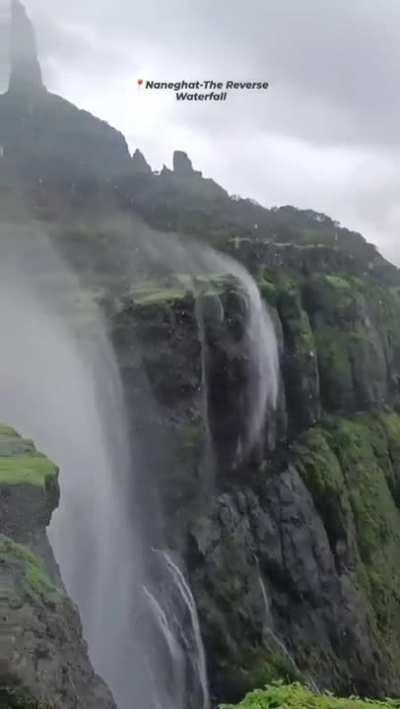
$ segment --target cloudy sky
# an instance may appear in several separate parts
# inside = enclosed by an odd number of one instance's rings
[[[171,163],[173,149],[187,150],[195,166],[234,193],[254,198],[268,206],[288,204],[324,212],[376,242],[383,253],[400,264],[400,246],[396,245],[400,224],[400,150],[398,137],[400,113],[400,0],[230,0],[136,0],[25,0],[35,26],[46,87],[110,122],[124,132],[132,149],[140,146],[154,170]],[[231,94],[226,103],[189,104],[176,101],[174,94],[138,89],[137,78],[165,81],[180,80],[269,80],[269,91]],[[7,78],[5,28],[8,2],[0,0],[0,85],[4,88]]]

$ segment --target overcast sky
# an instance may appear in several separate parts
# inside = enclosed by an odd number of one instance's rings
[[[154,169],[170,164],[174,148],[188,151],[195,167],[219,182],[232,193],[253,197],[266,206],[289,204],[325,212],[345,225],[360,231],[386,255],[400,264],[400,246],[396,245],[400,223],[400,153],[398,136],[400,119],[400,0],[230,0],[119,0],[26,0],[26,7],[34,22],[46,87],[113,124],[125,134],[132,150],[139,146]],[[271,82],[269,91],[231,94],[225,103],[177,103],[174,94],[146,91],[137,87],[137,78],[158,80],[262,80]],[[6,0],[0,0],[0,42],[1,86],[6,84],[5,42]]]

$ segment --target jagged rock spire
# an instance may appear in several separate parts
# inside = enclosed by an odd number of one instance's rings
[[[15,93],[36,93],[45,89],[42,80],[41,68],[38,60],[34,30],[32,24],[27,15],[25,8],[19,0],[11,0],[11,20],[10,61],[11,67],[10,76],[9,91]]]
[[[192,163],[185,151],[175,150],[173,156],[173,168],[175,176],[182,177],[201,177],[202,173],[193,169]]]
[[[132,167],[133,171],[137,174],[151,174],[152,172],[150,165],[147,162],[144,156],[140,150],[136,149],[132,157]]]
[[[174,151],[173,158],[173,169],[175,173],[182,176],[191,175],[193,174],[192,162],[184,151],[176,150],[178,151]]]

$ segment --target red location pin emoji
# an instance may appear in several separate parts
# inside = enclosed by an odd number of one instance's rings
[[[138,79],[137,84],[138,82],[139,88],[143,83],[143,79]]]

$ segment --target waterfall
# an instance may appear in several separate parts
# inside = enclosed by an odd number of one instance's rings
[[[257,576],[263,601],[265,612],[263,631],[264,639],[267,645],[271,645],[279,650],[282,656],[285,657],[296,674],[300,673],[294,659],[287,649],[285,645],[275,633],[273,629],[273,620],[269,601],[264,581],[258,563],[258,574]]]
[[[165,701],[165,697],[160,697],[159,702],[161,709],[186,709],[185,704],[185,691],[186,681],[184,668],[185,666],[185,659],[183,655],[183,649],[178,640],[175,630],[172,626],[171,619],[167,619],[167,614],[162,605],[151,591],[145,586],[143,586],[143,591],[149,603],[153,616],[166,643],[170,661],[171,675],[168,685],[168,702],[166,706]]]
[[[164,709],[168,706],[163,654],[153,652],[157,639],[148,624],[149,612],[143,589],[148,580],[145,562],[146,541],[141,538],[141,502],[134,485],[135,457],[128,440],[122,392],[117,365],[97,309],[44,237],[31,231],[15,233],[15,228],[10,228],[10,241],[3,225],[0,246],[0,323],[2,335],[0,354],[0,418],[14,426],[24,435],[34,439],[38,447],[60,465],[61,506],[53,515],[49,536],[67,591],[78,605],[94,669],[109,683],[119,708]],[[83,303],[83,314],[78,308]]]
[[[244,310],[244,330],[241,345],[243,355],[248,359],[248,375],[245,388],[246,409],[243,413],[243,430],[236,441],[236,465],[242,463],[250,452],[261,440],[268,413],[276,409],[279,390],[279,360],[277,339],[271,317],[262,299],[255,280],[245,268],[230,257],[198,244],[191,244],[192,256],[197,264],[210,274],[218,273],[228,278],[232,276],[238,294],[243,298]],[[202,353],[203,387],[207,390],[207,348],[205,332],[206,327],[204,315],[201,308],[197,306],[197,312]],[[221,304],[219,317],[224,323],[225,319],[224,309]],[[197,297],[202,296],[198,289],[194,288],[194,292]],[[207,418],[209,415],[209,407],[205,406]],[[208,419],[206,425],[210,428]]]
[[[186,579],[182,571],[174,561],[169,553],[164,551],[162,554],[174,581],[179,591],[182,600],[187,609],[190,619],[194,642],[194,650],[193,655],[195,663],[195,677],[197,677],[200,683],[201,695],[201,709],[210,709],[208,685],[206,662],[204,648],[201,634],[199,621],[196,604],[189,584]]]
[[[182,571],[169,552],[154,549],[157,554],[160,564],[159,571],[166,571],[166,576],[155,592],[143,586],[144,595],[147,599],[155,621],[160,630],[169,654],[167,665],[170,673],[168,688],[169,704],[163,705],[163,709],[210,709],[206,662],[196,605],[189,585]],[[160,586],[163,592],[161,601],[155,594],[161,595]],[[172,592],[168,589],[171,584]]]
[[[299,677],[301,674],[294,658],[290,653],[285,645],[276,634],[273,629],[273,621],[271,609],[265,584],[261,571],[258,560],[256,560],[258,571],[258,575],[257,576],[264,605],[265,612],[263,630],[264,642],[269,646],[275,647],[282,656],[286,658],[295,675]],[[310,675],[306,675],[305,678],[309,687],[317,694],[321,693],[318,686]]]
[[[264,636],[264,640],[267,645],[275,646],[287,660],[289,664],[292,668],[296,676],[300,676],[300,671],[293,656],[290,653],[286,646],[273,630],[273,621],[270,603],[268,597],[267,591],[261,571],[258,559],[256,559],[258,570],[257,576],[264,605],[265,612],[263,632]],[[307,683],[316,694],[320,694],[320,690],[313,678],[309,675],[306,676]]]
[[[26,231],[3,225],[0,246],[0,324],[3,338],[0,353],[0,417],[30,438],[60,466],[61,501],[49,529],[49,536],[67,591],[78,605],[93,667],[110,685],[119,709],[206,709],[210,707],[205,656],[196,605],[187,578],[171,553],[161,552],[156,566],[163,567],[158,585],[150,575],[146,557],[149,551],[141,523],[143,500],[135,481],[135,468],[145,465],[146,457],[140,450],[140,441],[129,439],[123,393],[116,360],[96,305],[53,249],[49,240],[29,227]],[[253,278],[233,260],[199,244],[180,245],[172,236],[167,245],[172,268],[180,267],[192,276],[220,274],[234,277],[246,302],[245,337],[251,373],[247,386],[247,399],[251,403],[245,437],[238,442],[243,456],[260,438],[268,409],[275,407],[278,388],[278,358],[274,330]],[[207,366],[203,342],[203,387],[207,386]],[[164,255],[162,249],[156,256],[158,263]],[[203,413],[208,419],[207,405]]]

